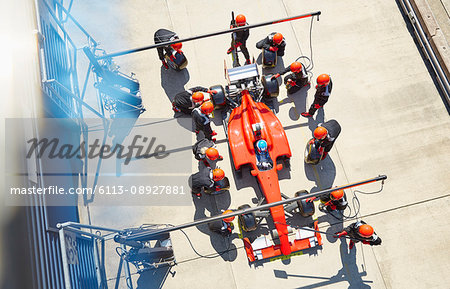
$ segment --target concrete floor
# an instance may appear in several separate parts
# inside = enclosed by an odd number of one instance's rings
[[[446,110],[395,1],[331,1],[279,0],[254,2],[233,0],[229,1],[142,1],[125,2],[117,1],[75,1],[72,12],[79,21],[109,53],[152,44],[154,31],[162,27],[176,31],[182,38],[223,29],[229,26],[231,10],[245,14],[249,24],[321,10],[320,22],[314,21],[312,35],[314,80],[321,73],[330,73],[335,84],[330,100],[314,119],[306,119],[298,116],[312,101],[314,87],[287,97],[285,89],[280,89],[278,117],[285,127],[292,151],[291,171],[280,171],[282,192],[290,196],[300,189],[314,191],[334,185],[341,185],[383,174],[389,176],[382,193],[366,196],[351,189],[347,193],[350,199],[356,194],[361,204],[359,217],[372,224],[383,241],[381,246],[374,247],[357,245],[356,250],[348,251],[345,243],[333,238],[325,238],[323,247],[283,261],[269,262],[257,267],[249,266],[240,240],[233,234],[232,248],[238,248],[215,259],[199,258],[191,249],[184,236],[179,231],[172,234],[175,253],[179,264],[172,269],[174,276],[162,269],[133,277],[137,288],[348,288],[447,288],[450,281],[449,241],[450,235],[448,214],[450,183],[450,119]],[[183,44],[183,50],[190,61],[187,70],[180,73],[162,70],[155,50],[115,58],[125,73],[133,71],[141,82],[143,102],[148,110],[140,118],[173,118],[169,98],[183,89],[198,85],[208,86],[226,83],[223,77],[223,59],[230,65],[232,60],[225,53],[229,45],[230,35],[224,35]],[[188,200],[187,206],[160,206],[110,207],[89,205],[91,224],[122,228],[148,223],[165,223],[180,224],[225,209],[252,202],[255,195],[256,181],[248,174],[236,184],[233,177],[229,153],[222,128],[217,126],[219,150],[225,159],[220,165],[233,183],[229,193],[212,199],[207,196],[199,201]],[[310,19],[253,29],[248,42],[249,51],[258,59],[259,52],[253,45],[272,31],[282,32],[287,42],[286,54],[282,59],[287,65],[301,55],[311,56],[309,38]],[[328,158],[316,168],[303,164],[303,149],[317,123],[329,119],[338,119],[343,131]],[[211,254],[228,248],[224,239],[210,234],[204,226],[185,230],[200,254]],[[329,232],[339,231],[350,222],[342,223],[319,212],[320,228]],[[112,288],[119,260],[113,251],[114,244],[109,244],[107,272]],[[91,104],[96,105],[95,92],[91,86],[86,97]],[[367,192],[377,191],[379,183],[355,189]],[[81,214],[85,215],[85,208],[80,208]]]

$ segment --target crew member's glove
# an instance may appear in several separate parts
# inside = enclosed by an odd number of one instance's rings
[[[314,104],[314,108],[317,109],[321,108],[321,105],[317,104]]]
[[[212,90],[208,90],[207,93],[211,94],[209,95],[213,95],[217,94],[217,91]]]
[[[236,42],[234,46],[236,48],[240,47],[242,44],[241,42]]]
[[[312,145],[313,143],[314,145],[315,140],[313,139],[311,139],[308,144]]]
[[[278,49],[278,47],[270,47],[269,50],[273,52],[276,52]]]
[[[313,197],[305,199],[305,202],[313,202],[316,198],[317,197]]]
[[[339,238],[345,236],[348,234],[346,231],[341,231],[343,232],[336,232],[334,236],[332,237]]]
[[[163,66],[166,70],[170,68],[169,67],[166,61],[164,60],[162,60],[162,64]]]
[[[280,75],[279,73],[276,74],[271,77],[271,79],[275,79],[281,76]]]
[[[354,243],[355,244],[353,240],[350,240],[349,244],[349,248],[350,250],[354,247]]]
[[[287,79],[287,84],[288,82],[291,86],[295,86],[296,84],[297,83],[293,80],[289,79],[288,81]]]

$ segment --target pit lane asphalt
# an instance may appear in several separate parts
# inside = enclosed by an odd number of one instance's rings
[[[248,23],[252,23],[320,10],[322,14],[319,22],[314,21],[312,38],[313,42],[314,78],[321,73],[330,73],[335,85],[329,101],[314,119],[304,119],[298,115],[311,104],[314,91],[313,87],[288,97],[284,89],[280,92],[278,117],[286,128],[293,155],[290,172],[282,171],[280,185],[282,192],[290,196],[300,189],[317,190],[324,187],[352,182],[381,174],[389,176],[382,193],[374,195],[358,195],[361,205],[360,216],[374,227],[384,243],[378,247],[356,245],[356,250],[347,251],[345,242],[324,238],[323,249],[307,251],[303,255],[267,263],[256,268],[248,266],[241,240],[235,238],[232,242],[237,249],[215,259],[197,258],[180,232],[172,234],[175,252],[179,265],[173,268],[176,274],[165,277],[163,270],[132,276],[138,288],[310,288],[447,288],[450,278],[446,273],[450,268],[448,240],[450,236],[448,214],[450,183],[449,173],[450,153],[450,120],[435,85],[407,28],[398,6],[394,1],[293,1],[189,1],[138,1],[132,2],[110,1],[106,4],[99,1],[74,1],[73,14],[109,53],[151,43],[154,31],[161,27],[172,29],[180,35],[191,36],[228,27],[231,10],[247,15]],[[115,59],[125,72],[133,71],[141,82],[143,101],[148,109],[141,117],[173,117],[169,99],[184,86],[226,84],[223,75],[223,58],[231,65],[231,59],[225,53],[231,39],[228,35],[184,44],[183,49],[189,59],[188,71],[181,74],[162,70],[154,50]],[[248,174],[238,183],[239,191],[232,177],[230,196],[217,197],[214,203],[208,198],[185,207],[90,207],[91,224],[120,228],[149,223],[168,223],[179,224],[228,206],[232,208],[251,201],[255,196],[256,181]],[[301,54],[309,56],[309,19],[252,30],[248,42],[249,52],[258,58],[259,52],[253,45],[272,31],[282,32],[288,44],[283,61],[286,66]],[[312,167],[303,165],[303,148],[317,123],[329,119],[339,120],[343,130],[328,158],[320,166]],[[186,231],[201,254],[212,254],[227,248],[220,237],[207,235],[206,230],[193,228]],[[218,148],[225,159],[220,165],[228,176],[233,176],[226,142],[219,142]],[[337,231],[343,227],[333,219],[318,213],[322,230]],[[107,267],[107,277],[114,278],[119,258],[110,252]],[[86,101],[96,104],[95,92],[91,89]],[[357,189],[372,191],[377,190],[376,184]],[[219,141],[225,138],[223,130],[217,127]],[[85,208],[80,207],[80,213],[85,216]],[[102,21],[103,16],[114,21]],[[349,191],[350,199],[355,192]]]

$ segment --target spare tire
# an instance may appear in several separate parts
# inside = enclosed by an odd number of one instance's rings
[[[304,159],[305,163],[313,165],[317,165],[320,161],[322,157],[322,154],[319,153],[316,146],[315,142],[313,142],[311,141],[315,139],[313,138],[311,138],[307,143],[305,149],[304,155]]]
[[[166,61],[169,66],[176,71],[180,71],[187,67],[188,62],[186,56],[185,57],[184,53],[180,53],[176,52],[174,56],[174,60],[170,59],[169,55],[167,53],[165,56]]]
[[[263,68],[272,68],[276,66],[277,60],[277,52],[275,51],[276,52],[268,50],[267,50],[263,48],[262,51],[262,62]]]

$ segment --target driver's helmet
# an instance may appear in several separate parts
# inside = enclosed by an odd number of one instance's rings
[[[256,146],[258,153],[266,152],[268,150],[268,146],[266,141],[264,140],[258,140],[256,144]]]

